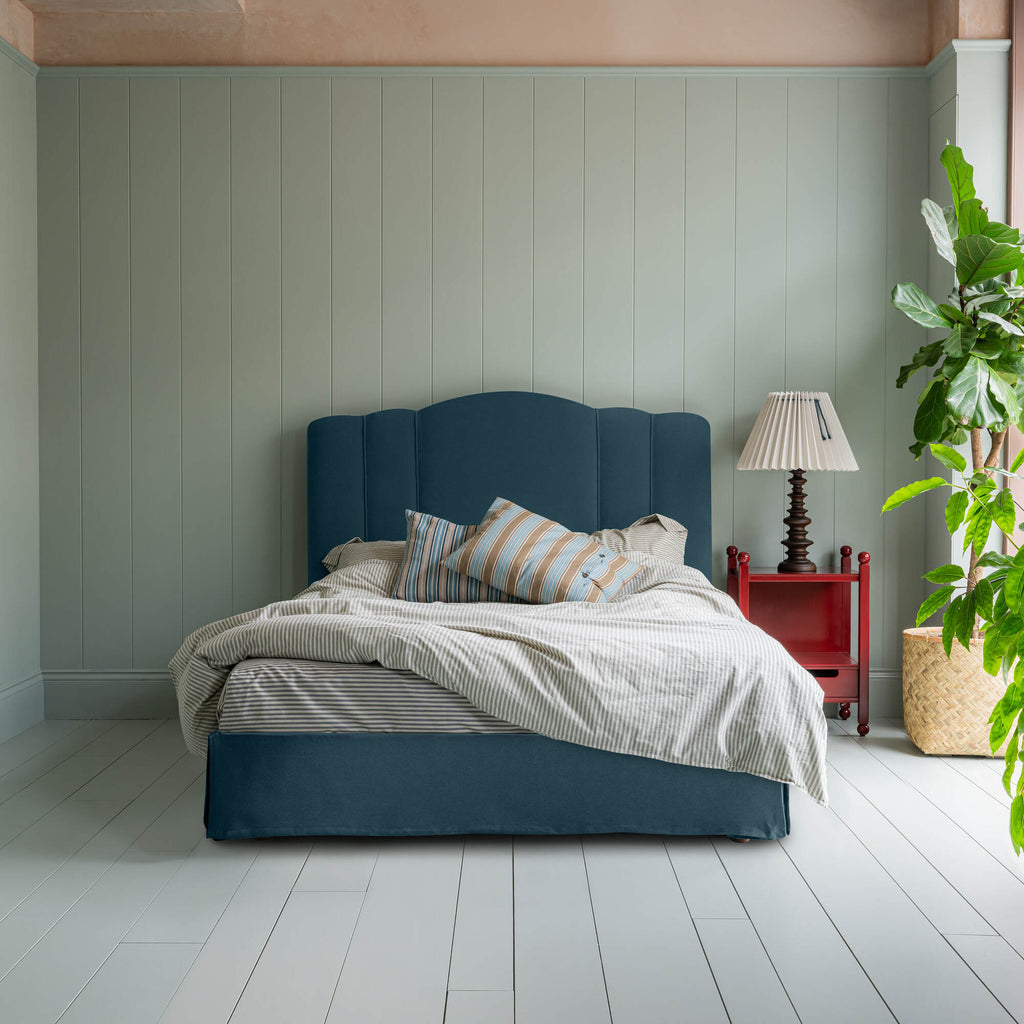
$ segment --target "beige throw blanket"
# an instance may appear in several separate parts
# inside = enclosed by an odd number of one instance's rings
[[[189,636],[170,664],[186,742],[192,753],[204,756],[207,735],[217,728],[218,697],[232,667],[247,658],[290,658],[343,663],[379,663],[389,668],[408,670],[456,692],[495,717],[555,739],[677,763],[743,772],[798,785],[818,802],[827,803],[824,751],[827,737],[820,686],[778,643],[743,618],[732,601],[696,571],[649,555],[630,552],[645,568],[614,601],[603,604],[571,602],[548,605],[415,603],[389,598],[395,566],[373,559],[335,572],[293,598],[208,625]]]

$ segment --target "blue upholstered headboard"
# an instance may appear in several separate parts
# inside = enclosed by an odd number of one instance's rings
[[[685,413],[652,414],[628,408],[597,409],[564,399],[530,392],[492,392],[456,398],[417,411],[398,409],[357,416],[332,416],[316,420],[308,427],[308,552],[310,581],[323,577],[321,559],[334,546],[356,535],[368,540],[405,538],[404,509],[413,508],[462,523],[478,523],[494,496],[501,495],[580,532],[624,526],[655,510],[673,517],[688,527],[687,563],[711,576],[710,439],[708,422],[698,415]]]

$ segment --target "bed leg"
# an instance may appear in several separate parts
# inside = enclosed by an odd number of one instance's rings
[[[728,836],[727,838],[731,841],[735,843],[746,843],[750,842],[750,837],[740,837]]]

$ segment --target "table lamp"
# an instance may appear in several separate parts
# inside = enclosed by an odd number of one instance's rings
[[[809,471],[856,471],[858,466],[827,392],[771,392],[765,401],[737,464],[738,470],[782,470],[790,472],[790,505],[788,514],[783,520],[788,532],[782,543],[788,555],[777,567],[779,572],[812,573],[817,571],[816,565],[807,556],[807,550],[813,542],[807,538],[807,529],[812,520],[804,513],[804,472]]]

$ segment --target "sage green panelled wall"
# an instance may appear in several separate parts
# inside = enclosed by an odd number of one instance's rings
[[[42,679],[40,672],[39,571],[39,483],[36,218],[36,105],[34,76],[4,50],[0,49],[0,742],[42,718]]]
[[[44,347],[50,369],[44,385],[44,658],[51,670],[156,669],[164,665],[183,634],[198,624],[290,594],[304,584],[304,427],[313,417],[427,403],[482,389],[533,388],[589,403],[699,412],[712,422],[716,559],[733,539],[761,561],[778,560],[784,485],[782,474],[736,473],[734,464],[767,390],[818,387],[832,392],[862,469],[855,475],[812,475],[809,500],[819,558],[844,541],[871,551],[878,569],[875,602],[876,665],[897,668],[899,634],[920,595],[922,532],[913,512],[884,523],[877,513],[887,491],[915,473],[905,447],[914,405],[892,387],[896,367],[918,343],[917,332],[888,310],[890,282],[925,275],[926,247],[915,209],[926,187],[927,79],[911,74],[481,74],[160,75],[150,74],[39,78]]]

